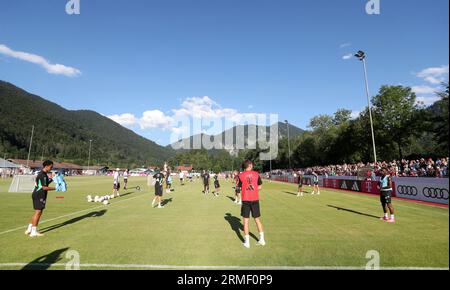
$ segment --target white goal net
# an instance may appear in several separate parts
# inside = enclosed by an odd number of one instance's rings
[[[9,189],[9,193],[30,193],[34,190],[35,184],[35,180],[36,176],[32,175],[15,175]]]

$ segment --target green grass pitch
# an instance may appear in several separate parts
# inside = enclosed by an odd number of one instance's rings
[[[251,240],[252,249],[245,249],[242,245],[242,227],[240,219],[240,208],[232,202],[233,191],[231,182],[221,181],[222,192],[220,197],[202,196],[200,180],[182,187],[175,181],[175,192],[165,195],[167,203],[164,209],[150,208],[154,190],[146,186],[146,178],[131,177],[129,187],[140,185],[143,191],[128,190],[124,196],[113,200],[107,207],[97,203],[87,203],[86,196],[111,194],[112,177],[68,177],[69,193],[50,193],[40,229],[46,237],[31,239],[23,234],[33,212],[29,193],[7,193],[11,180],[0,180],[0,269],[64,269],[68,251],[75,250],[80,254],[81,269],[139,268],[152,269],[189,266],[194,267],[217,267],[226,269],[230,266],[249,267],[365,267],[368,261],[365,254],[371,250],[379,251],[381,268],[418,267],[449,268],[449,222],[448,209],[395,200],[397,224],[390,224],[379,221],[381,210],[378,197],[322,189],[321,195],[296,198],[296,185],[265,182],[261,194],[262,220],[264,224],[267,243],[266,247],[257,247],[255,238]],[[251,222],[252,233],[257,236],[256,226]],[[55,197],[64,195],[64,200]]]

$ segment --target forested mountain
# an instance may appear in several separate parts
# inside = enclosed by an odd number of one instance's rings
[[[270,126],[242,125],[236,126],[223,132],[220,134],[213,136],[202,134],[196,135],[179,141],[171,145],[171,147],[176,148],[182,147],[184,149],[190,148],[194,148],[194,141],[195,140],[209,139],[213,143],[219,145],[214,147],[216,148],[222,146],[223,149],[230,151],[235,148],[237,143],[242,142],[240,139],[243,139],[245,146],[254,143],[255,140],[249,140],[250,132],[252,130],[255,130],[257,139],[259,136],[258,132],[261,130],[266,131],[267,141],[270,134],[271,128],[278,125],[278,138],[286,138],[288,135],[288,128],[287,124],[279,122],[280,123]],[[290,124],[289,127],[289,135],[292,139],[300,136],[307,131],[305,131],[295,126]],[[232,144],[225,144],[226,136],[233,136]],[[195,148],[196,149],[204,149],[203,147],[201,148]],[[222,140],[221,144],[219,141]],[[241,132],[243,133],[241,137]]]
[[[106,117],[93,111],[71,111],[35,95],[29,93],[9,83],[0,81],[0,153],[7,154],[7,158],[27,158],[32,126],[36,126],[31,154],[31,159],[39,160],[43,157],[60,161],[73,162],[79,164],[87,164],[89,148],[89,140],[93,140],[92,144],[91,165],[126,166],[130,167],[161,163],[175,154],[171,148],[163,147],[125,128]]]

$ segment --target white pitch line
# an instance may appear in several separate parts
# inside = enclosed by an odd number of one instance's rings
[[[109,268],[130,269],[153,269],[198,270],[365,270],[365,267],[361,267],[351,266],[347,267],[343,266],[301,266],[297,267],[291,266],[185,266],[163,265],[128,264],[79,264],[80,268],[96,268],[105,269]],[[33,263],[4,263],[0,264],[0,268],[21,267],[29,266],[30,267],[66,267],[66,264],[62,263]],[[449,268],[427,267],[382,267],[381,270],[449,270]]]
[[[108,206],[103,205],[101,206],[95,207],[79,211],[68,214],[54,218],[42,221],[40,224],[48,223],[49,222],[63,218],[75,215],[88,211],[96,210],[97,209],[105,208]],[[0,232],[0,236],[9,233],[14,232],[20,230],[26,229],[28,227],[26,226],[22,226],[20,227],[2,232]],[[113,206],[113,205],[117,204],[137,198],[146,195],[144,194],[141,195],[123,200],[116,202],[110,204],[109,207]]]

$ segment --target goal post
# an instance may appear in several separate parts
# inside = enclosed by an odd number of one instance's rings
[[[15,175],[12,181],[8,192],[11,193],[30,193],[34,190],[35,184],[35,180],[36,176],[32,175]]]

